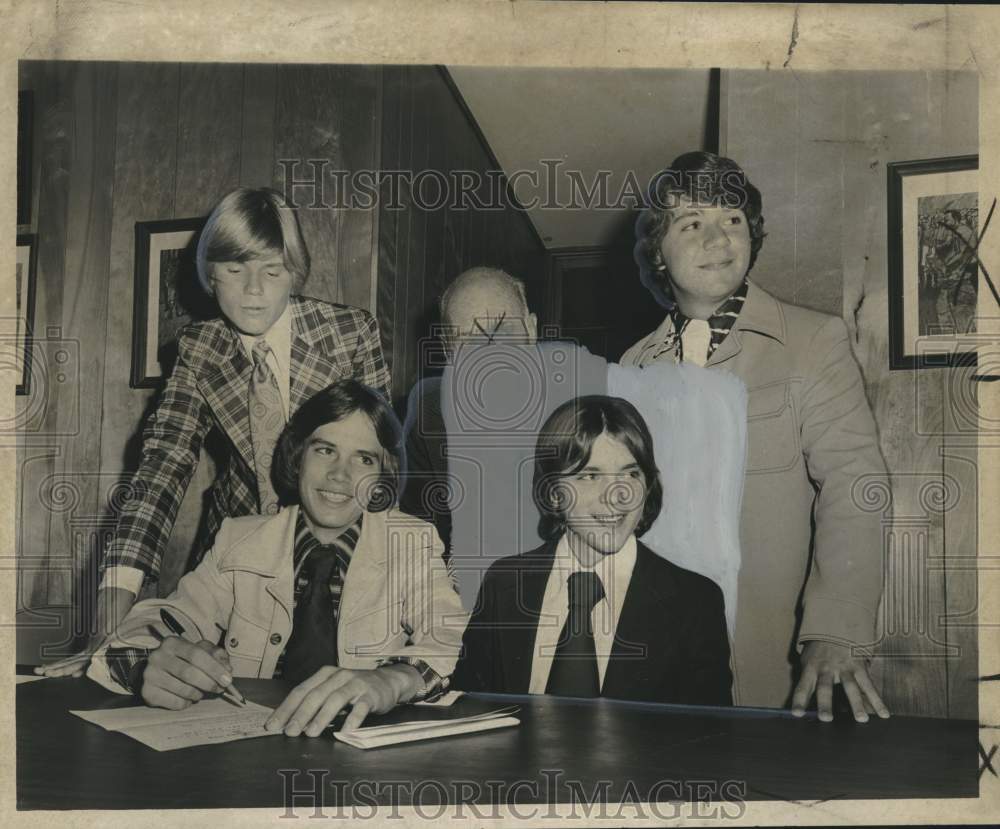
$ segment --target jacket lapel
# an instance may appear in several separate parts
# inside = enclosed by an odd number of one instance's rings
[[[298,506],[291,506],[261,525],[255,525],[252,534],[235,541],[234,545],[251,545],[252,553],[244,554],[232,561],[224,560],[220,568],[221,572],[230,570],[249,572],[266,579],[264,589],[287,614],[289,630],[293,615],[293,553]],[[269,615],[262,612],[261,621],[269,620]],[[220,553],[225,557],[225,550]]]
[[[254,458],[251,437],[249,431],[248,390],[252,365],[236,335],[225,321],[219,319],[216,324],[204,328],[191,351],[192,365],[199,388],[219,423],[249,467],[254,469]]]
[[[504,686],[511,693],[527,693],[529,687],[540,613],[547,582],[553,566],[556,543],[551,542],[523,555],[524,562],[502,584],[501,591],[497,598],[500,624],[511,625],[503,638],[504,646],[500,655],[504,676]]]
[[[276,531],[273,539],[261,536],[261,545],[270,544],[272,550],[277,549],[283,552],[282,563],[274,568],[275,578],[267,584],[266,589],[275,601],[285,611],[290,631],[293,618],[294,606],[294,578],[293,555],[295,539],[296,518],[298,506],[283,511],[288,513],[288,518],[280,533]]]
[[[785,322],[778,302],[769,294],[750,280],[746,300],[734,326],[707,362],[705,366],[715,366],[736,356],[743,349],[743,337],[749,332],[762,335],[784,343],[786,336]]]
[[[632,698],[640,688],[656,681],[664,661],[669,659],[670,646],[668,621],[677,602],[673,585],[657,578],[657,568],[653,567],[656,554],[638,541],[636,561],[616,630],[614,644],[605,677],[602,694],[606,696]]]
[[[742,349],[739,326],[739,319],[720,344],[716,351],[710,356],[706,363],[706,367],[717,365],[726,361],[737,355]]]
[[[336,336],[335,328],[324,321],[312,301],[307,298],[293,297],[291,301],[290,402],[291,413],[295,412],[309,398],[329,385],[334,377],[330,370],[331,355],[336,350],[330,347],[329,339]]]
[[[375,610],[386,610],[385,598],[381,595],[387,586],[386,571],[386,551],[392,548],[387,534],[390,532],[385,519],[385,513],[373,513],[365,512],[359,538],[351,557],[341,595],[341,603],[339,612],[338,631],[345,629],[360,617]]]

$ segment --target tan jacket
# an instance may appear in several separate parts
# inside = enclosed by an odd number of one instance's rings
[[[744,306],[732,330],[706,364],[706,368],[730,372],[745,383],[748,393],[748,456],[741,517],[741,563],[733,655],[735,669],[734,699],[737,704],[779,707],[786,704],[792,688],[794,647],[812,639],[867,645],[874,640],[875,617],[881,591],[883,513],[866,507],[860,489],[875,479],[885,480],[886,472],[859,369],[850,350],[843,320],[779,301],[751,281]],[[623,365],[645,365],[662,333],[662,326],[630,348],[620,360]],[[797,626],[797,611],[801,595],[801,624]]]
[[[293,550],[298,507],[289,507],[275,516],[253,516],[224,520],[211,551],[194,571],[184,576],[168,599],[141,601],[129,612],[110,645],[152,648],[159,643],[148,627],[168,635],[158,613],[165,606],[184,625],[188,638],[223,642],[236,676],[270,678],[292,630],[293,606]],[[337,636],[339,666],[347,668],[374,668],[383,657],[402,656],[421,658],[443,678],[451,674],[458,656],[467,617],[441,555],[443,547],[432,525],[394,510],[365,514],[360,535],[343,586]],[[96,654],[87,675],[116,693],[125,690],[111,678],[103,655],[107,645]]]

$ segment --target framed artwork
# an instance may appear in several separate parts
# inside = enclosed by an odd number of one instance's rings
[[[15,334],[15,365],[19,372],[19,381],[16,387],[16,395],[29,395],[31,390],[31,360],[32,354],[31,339],[33,328],[36,278],[36,237],[32,235],[18,235],[16,243],[16,264],[15,287],[16,309]]]
[[[199,288],[195,260],[197,238],[205,220],[201,217],[157,221],[137,222],[135,228],[135,257],[133,335],[130,386],[134,388],[157,388],[169,372],[176,357],[177,337],[180,329],[190,321],[211,315],[210,302]]]
[[[967,365],[976,363],[975,352],[962,350],[962,338],[975,334],[978,276],[978,155],[889,163],[887,167],[888,189],[889,352],[891,370]]]
[[[18,225],[26,225],[31,223],[31,203],[32,199],[31,180],[32,119],[33,113],[32,95],[30,91],[21,90],[18,94],[17,127],[17,187],[16,220]]]

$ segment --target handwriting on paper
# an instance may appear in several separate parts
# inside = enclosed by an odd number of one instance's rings
[[[244,707],[236,707],[221,698],[199,701],[180,712],[141,706],[91,711],[70,711],[75,715],[111,731],[118,731],[159,751],[176,749],[272,735],[279,732],[265,732],[264,724],[273,709],[250,702]]]

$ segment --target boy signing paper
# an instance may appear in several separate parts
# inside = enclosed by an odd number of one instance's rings
[[[466,617],[441,556],[442,545],[431,525],[392,509],[398,473],[401,433],[397,419],[379,395],[353,379],[335,383],[300,407],[282,433],[274,457],[274,482],[285,508],[276,515],[226,519],[209,554],[167,599],[142,601],[130,612],[110,644],[97,653],[88,675],[112,690],[137,692],[148,705],[177,709],[231,686],[233,677],[281,677],[297,684],[266,724],[289,735],[317,736],[347,704],[353,705],[343,728],[357,728],[369,712],[382,713],[399,704],[435,696],[445,690],[459,652]],[[185,628],[185,637],[174,635],[159,620],[164,608]]]

